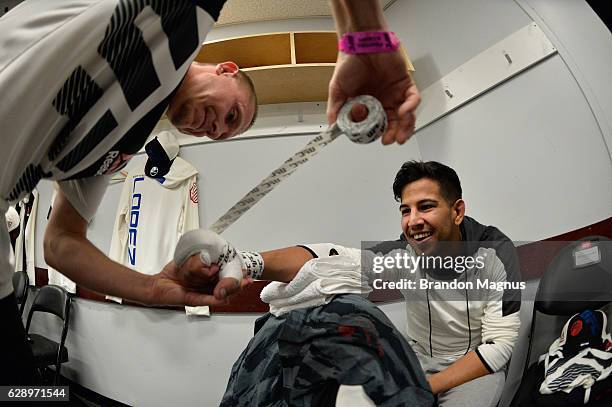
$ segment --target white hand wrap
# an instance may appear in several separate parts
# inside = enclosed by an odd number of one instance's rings
[[[201,259],[207,266],[215,262],[219,267],[219,277],[222,278],[230,277],[242,282],[242,261],[235,248],[229,244],[226,240],[217,234],[207,230],[197,229],[184,233],[177,244],[174,255],[174,261],[179,267],[191,256],[199,252]]]
[[[262,274],[264,269],[264,262],[263,258],[260,253],[254,252],[248,252],[239,252],[241,258],[248,277],[258,280],[261,279]]]

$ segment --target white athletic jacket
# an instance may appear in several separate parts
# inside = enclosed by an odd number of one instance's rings
[[[125,180],[117,212],[109,254],[110,258],[126,266],[150,275],[158,273],[172,258],[176,244],[184,232],[199,228],[197,181],[197,170],[184,159],[177,157],[165,177],[153,179],[144,175],[144,166],[140,166],[129,172]]]
[[[479,290],[451,289],[408,288],[400,290],[406,300],[407,336],[415,351],[421,354],[454,361],[473,349],[490,372],[498,371],[506,365],[510,358],[520,325],[519,315],[520,301],[520,282],[518,260],[512,242],[496,228],[482,225],[466,216],[462,226],[462,235],[467,242],[474,244],[473,257],[483,257],[483,267],[468,269],[456,279],[461,282],[466,279],[477,287],[476,280],[485,281],[493,288],[483,288]],[[418,268],[412,273],[391,266],[379,274],[373,272],[374,257],[386,255],[393,258],[397,253],[407,253],[411,256],[417,256],[405,241],[384,242],[370,250],[352,249],[329,243],[303,245],[316,257],[328,256],[337,254],[350,256],[362,265],[362,271],[369,274],[370,282],[378,278],[389,281],[411,280],[418,286],[422,280],[429,284],[442,281]],[[506,289],[496,289],[507,283]]]
[[[130,171],[125,179],[114,225],[109,257],[117,262],[146,274],[157,274],[173,257],[174,250],[181,235],[188,231],[199,228],[197,170],[189,163],[180,157],[176,157],[166,177],[152,179],[144,174],[144,164]],[[188,313],[208,314],[208,307],[186,307]],[[114,300],[119,299],[108,297]]]

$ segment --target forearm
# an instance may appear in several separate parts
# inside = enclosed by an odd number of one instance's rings
[[[151,303],[150,287],[154,280],[150,276],[137,272],[111,260],[82,235],[67,231],[55,232],[47,230],[49,235],[45,237],[45,259],[47,263],[74,281],[79,285],[98,292],[146,304]]]
[[[313,258],[312,254],[307,250],[301,247],[295,246],[264,252],[261,253],[264,263],[264,270],[262,275],[262,279],[271,281],[290,282],[305,263]]]
[[[387,30],[387,24],[381,6],[377,0],[332,0],[332,10],[338,34],[341,35],[346,32],[365,31]]]
[[[482,376],[490,374],[476,353],[471,351],[456,361],[443,371],[434,374],[428,377],[428,382],[432,388],[432,392],[435,394],[445,391]]]

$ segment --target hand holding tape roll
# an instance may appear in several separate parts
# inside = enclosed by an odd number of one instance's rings
[[[351,99],[342,106],[336,122],[312,140],[264,179],[233,206],[209,228],[216,233],[222,233],[260,200],[294,172],[313,157],[324,147],[342,134],[346,134],[351,141],[361,144],[371,143],[380,137],[385,132],[387,125],[387,118],[381,103],[374,97],[367,95],[362,95]],[[351,110],[355,104],[364,104],[367,110],[367,117],[359,122],[354,122],[351,118]]]

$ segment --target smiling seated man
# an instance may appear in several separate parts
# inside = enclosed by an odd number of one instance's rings
[[[380,243],[370,250],[359,250],[328,243],[291,247],[252,255],[260,260],[252,263],[248,271],[254,278],[289,282],[305,263],[313,259],[337,255],[348,256],[360,263],[371,284],[376,279],[398,282],[404,280],[413,281],[415,285],[400,289],[406,300],[407,338],[418,358],[433,392],[441,406],[494,406],[498,403],[505,381],[505,372],[519,331],[520,279],[518,259],[513,243],[498,228],[483,225],[466,216],[460,181],[454,169],[439,163],[410,161],[405,163],[397,173],[393,187],[395,197],[400,203],[402,233],[398,241]],[[408,272],[397,264],[379,273],[373,272],[377,257],[386,256],[394,261],[396,254],[408,254],[414,260],[423,261]],[[424,258],[453,258],[455,266],[425,264]],[[473,257],[475,261],[458,263],[457,259],[465,259],[466,255]],[[455,286],[438,287],[454,281]]]

